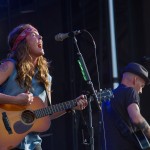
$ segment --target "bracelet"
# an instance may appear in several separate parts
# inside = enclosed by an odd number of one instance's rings
[[[66,113],[71,113],[72,111],[71,107],[70,109],[66,109]]]

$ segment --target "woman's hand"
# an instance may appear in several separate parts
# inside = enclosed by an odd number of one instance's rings
[[[15,103],[19,105],[27,105],[32,103],[33,101],[33,94],[28,92],[26,93],[22,93],[16,96],[16,99]]]
[[[81,110],[85,109],[88,104],[87,97],[84,95],[82,95],[76,98],[77,100],[77,106],[72,109]]]

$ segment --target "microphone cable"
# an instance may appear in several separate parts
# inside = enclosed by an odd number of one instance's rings
[[[98,85],[98,91],[100,92],[101,91],[100,88],[100,78],[99,77],[100,73],[99,75],[98,64],[96,52],[96,45],[93,37],[89,31],[88,33],[88,31],[84,29],[80,31],[87,33],[89,35],[92,40],[94,48],[94,54],[96,66],[97,77]]]
[[[96,65],[97,76],[98,84],[98,88],[99,92],[101,92],[100,83],[99,73],[98,64],[96,52],[96,46],[93,36],[90,34],[92,33],[90,33],[86,30],[85,29],[83,30],[82,31],[87,33],[90,37],[92,40],[94,48],[95,61]],[[105,129],[105,125],[103,111],[103,106],[101,107],[102,109],[101,108],[101,113],[100,117],[101,115],[101,120],[99,121],[100,127],[103,131],[103,137],[104,143],[103,148],[106,150],[107,150],[107,143]],[[100,104],[102,104],[101,102]],[[102,141],[102,138],[101,139]]]

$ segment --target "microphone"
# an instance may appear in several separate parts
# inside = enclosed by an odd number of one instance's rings
[[[75,30],[77,31],[73,31],[68,33],[60,33],[56,35],[55,36],[55,40],[58,41],[62,41],[66,39],[67,38],[72,37],[81,33],[83,32],[80,30]]]

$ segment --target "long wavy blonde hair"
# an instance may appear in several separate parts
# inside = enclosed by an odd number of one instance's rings
[[[32,79],[34,75],[37,68],[38,72],[36,76],[36,77],[40,83],[44,84],[44,85],[48,91],[49,87],[49,85],[52,83],[49,83],[48,78],[49,71],[48,66],[49,68],[49,64],[48,62],[44,56],[40,56],[37,60],[37,63],[35,67],[32,62],[32,58],[30,55],[29,48],[27,44],[25,39],[18,44],[17,49],[9,53],[8,57],[16,60],[17,76],[16,80],[19,84],[21,87],[25,87],[28,91],[29,90],[33,87],[31,87]],[[22,24],[13,29],[10,33],[8,37],[8,41],[9,47],[11,50],[13,46],[15,41],[18,36],[23,30],[32,26],[33,27],[32,25],[28,24]],[[36,69],[35,68],[36,66]]]

